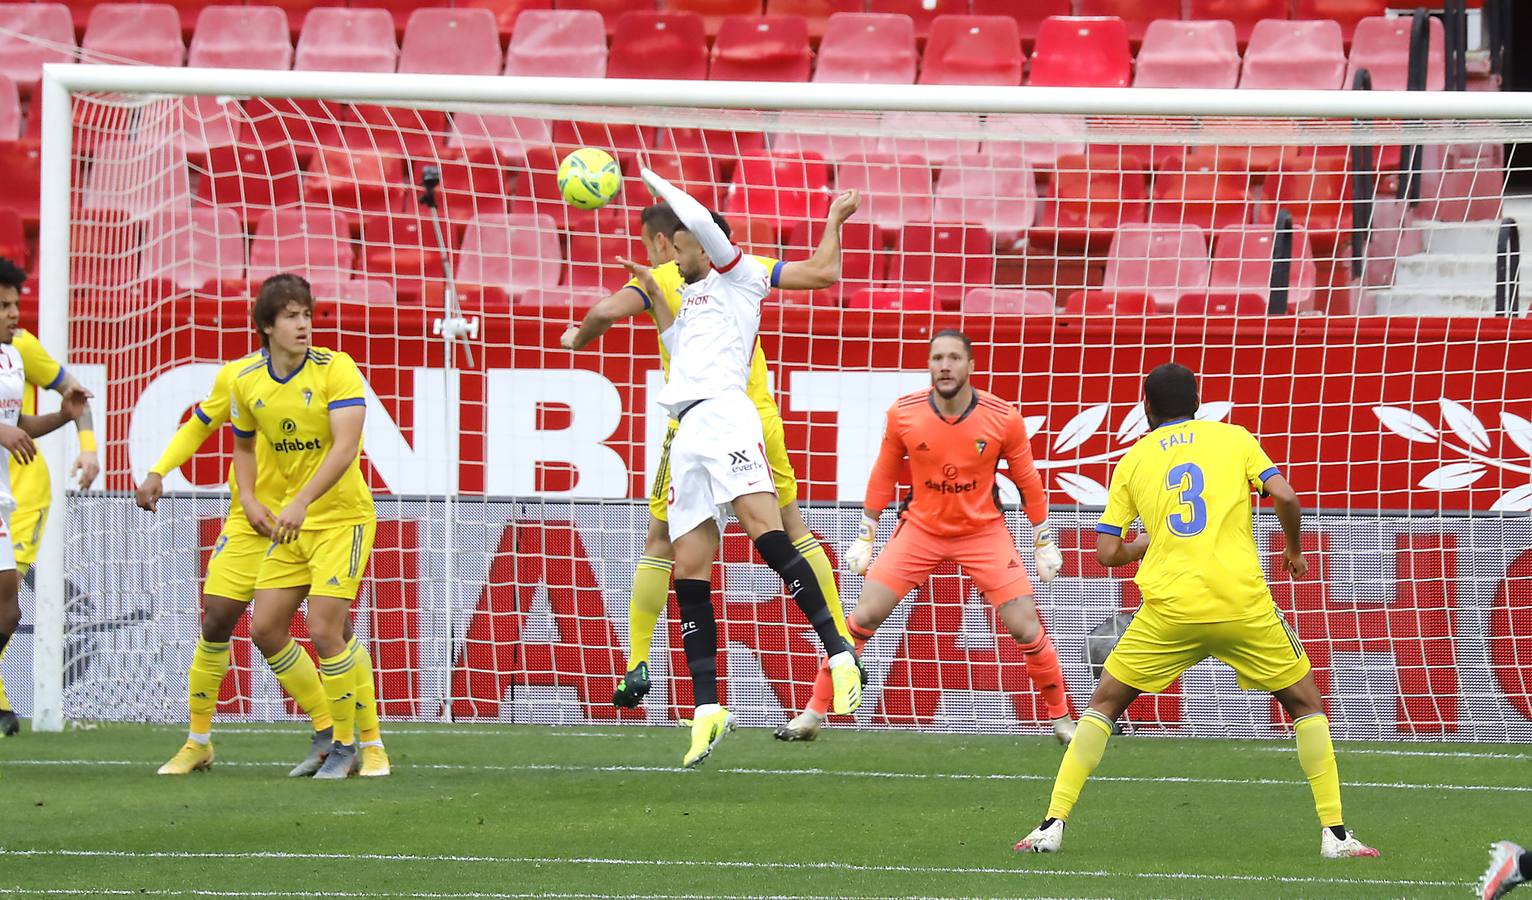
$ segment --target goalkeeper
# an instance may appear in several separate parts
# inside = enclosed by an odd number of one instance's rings
[[[1282,567],[1296,579],[1308,571],[1301,549],[1301,508],[1295,492],[1247,430],[1227,423],[1193,420],[1200,404],[1194,374],[1183,366],[1168,364],[1155,368],[1144,381],[1144,405],[1152,431],[1133,446],[1113,471],[1106,508],[1097,527],[1097,557],[1103,566],[1118,567],[1143,559],[1135,579],[1144,601],[1105,663],[1104,671],[1059,769],[1045,819],[1014,847],[1017,851],[1054,852],[1060,848],[1066,823],[1085,781],[1100,762],[1114,722],[1141,693],[1160,693],[1189,668],[1211,655],[1232,666],[1242,687],[1271,692],[1293,718],[1299,762],[1312,791],[1321,827],[1321,857],[1377,857],[1378,851],[1361,843],[1343,824],[1338,771],[1324,706],[1302,646],[1276,607],[1265,580],[1252,531],[1251,489],[1272,497],[1286,540]],[[1145,531],[1126,544],[1122,534],[1138,518]]]
[[[1033,528],[1038,575],[1045,583],[1056,577],[1063,562],[1046,522],[1047,501],[1033,458],[1023,420],[1015,405],[969,384],[974,363],[970,339],[957,330],[945,329],[930,339],[928,358],[932,387],[900,397],[888,411],[881,448],[868,482],[860,535],[846,552],[847,567],[856,574],[867,573],[863,589],[848,623],[858,653],[899,602],[943,561],[954,560],[975,583],[1023,651],[1028,675],[1042,695],[1059,742],[1067,744],[1075,731],[1059,660],[1036,611],[1031,583],[1001,510],[995,474],[1000,461],[1006,461]],[[815,738],[829,709],[830,673],[821,669],[808,709],[775,732],[778,739],[791,741]],[[878,517],[894,495],[904,460],[909,462],[913,492],[901,509],[899,523],[883,551],[869,569]]]
[[[629,670],[614,690],[613,703],[622,708],[637,708],[650,688],[648,660],[654,632],[669,593],[674,556],[667,525],[667,500],[670,484],[670,451],[679,423],[671,417],[658,460],[651,465],[648,530],[644,550],[635,567],[629,617]],[[673,238],[682,224],[670,206],[660,202],[641,211],[642,238],[659,296],[650,296],[637,277],[592,308],[578,325],[570,325],[560,340],[565,349],[580,350],[599,338],[617,321],[645,313],[654,321],[657,303],[664,302],[673,318],[679,311],[685,282],[677,264]],[[782,416],[770,389],[766,358],[757,339],[752,350],[746,392],[760,416],[766,454],[785,532],[796,550],[808,561],[842,636],[849,640],[832,565],[819,541],[806,524],[797,505],[797,480],[786,449]],[[790,262],[754,257],[770,274],[770,286],[784,290],[816,290],[830,287],[839,280],[841,257],[840,226],[856,211],[859,201],[857,191],[848,191],[833,204],[820,244],[809,259]],[[659,349],[663,371],[669,376],[671,359],[663,342]],[[728,223],[714,213],[714,220],[726,237],[731,235]]]

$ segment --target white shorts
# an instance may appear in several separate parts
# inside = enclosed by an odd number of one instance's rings
[[[13,570],[17,569],[15,549],[11,534],[10,521],[14,511],[0,511],[0,572]]]
[[[716,521],[721,532],[731,512],[733,499],[749,494],[775,491],[765,449],[760,414],[743,391],[733,391],[704,401],[684,412],[670,450],[670,485],[666,499],[669,534],[673,541],[711,518]]]

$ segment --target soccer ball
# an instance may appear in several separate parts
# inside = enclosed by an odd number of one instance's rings
[[[557,173],[558,186],[565,201],[578,208],[590,210],[602,207],[615,196],[621,185],[621,174],[618,165],[611,155],[600,149],[587,147],[573,151],[562,160]]]

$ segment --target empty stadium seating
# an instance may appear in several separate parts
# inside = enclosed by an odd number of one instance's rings
[[[0,56],[0,73],[9,77],[25,90],[41,79],[41,67],[45,62],[74,62],[75,34],[69,7],[60,3],[19,3],[15,4],[0,4]],[[42,42],[27,40],[24,36],[30,36]]]
[[[971,16],[949,15],[934,19],[921,63],[920,84],[984,84],[1014,86],[1021,84],[1024,61],[1016,20],[1005,16]]]
[[[1267,20],[1256,23],[1243,59],[1240,87],[1250,89],[1339,89],[1344,83],[1347,64],[1340,25],[1332,21],[1294,21]]]
[[[350,220],[341,213],[327,210],[290,207],[265,212],[257,225],[250,248],[248,280],[256,284],[278,272],[292,272],[311,279],[346,280],[353,268]]]
[[[1042,86],[1123,87],[1131,83],[1132,59],[1129,51],[1127,30],[1122,20],[1114,17],[1053,17],[1042,22],[1032,56],[1029,84]]]
[[[187,59],[188,66],[223,68],[287,69],[292,67],[293,49],[286,13],[277,7],[248,6],[208,6],[199,14]]]
[[[581,77],[601,78],[607,74],[608,50],[602,31],[600,15],[593,10],[527,10],[520,15],[506,53],[504,75]]]
[[[499,287],[514,296],[532,289],[552,287],[558,284],[562,261],[556,224],[551,216],[534,214],[509,214],[501,216],[485,216],[468,225],[455,266],[455,280],[466,284]]]
[[[932,214],[932,171],[921,160],[911,157],[900,158],[889,154],[872,153],[855,155],[837,165],[836,186],[838,190],[856,189],[862,193],[862,204],[857,216],[887,230],[895,231],[912,222],[929,222]]]
[[[1187,20],[1229,20],[1233,25],[1239,46],[1243,46],[1249,41],[1251,32],[1258,21],[1265,19],[1286,19],[1289,13],[1289,0],[1189,0]]]
[[[1380,16],[1364,18],[1356,24],[1345,81],[1346,86],[1352,85],[1357,71],[1364,68],[1370,73],[1373,90],[1407,90],[1412,22],[1410,17],[1385,18]],[[1443,90],[1446,81],[1444,30],[1440,19],[1431,18],[1428,26],[1429,48],[1427,58],[1426,90]]]
[[[298,70],[324,71],[393,72],[397,68],[398,48],[392,16],[384,10],[321,7],[311,10],[306,18],[295,52],[294,68]]]
[[[965,314],[984,315],[1051,315],[1055,310],[1055,301],[1053,295],[1045,290],[1030,289],[1026,290],[977,287],[968,290],[961,303],[961,309]]]
[[[720,24],[711,54],[708,78],[715,80],[731,80],[801,82],[809,80],[813,68],[807,23],[801,17],[728,16]]]
[[[915,82],[917,59],[914,24],[908,16],[854,13],[837,13],[830,18],[825,36],[820,45],[813,81],[819,82],[888,83],[907,84]]]
[[[619,17],[607,65],[607,76],[619,78],[703,79],[707,78],[708,58],[705,32],[701,17],[692,13],[629,11]]]
[[[1238,83],[1241,63],[1234,26],[1226,21],[1177,21],[1162,19],[1149,24],[1136,60],[1134,86],[1141,87],[1181,88],[1234,88]]]
[[[501,72],[504,65],[492,12],[481,9],[442,9],[420,8],[410,14],[405,30],[398,62],[398,72],[477,75],[495,75]]]
[[[1136,43],[1143,39],[1147,28],[1154,19],[1181,19],[1181,0],[1076,0],[1075,11],[1079,16],[1117,17],[1123,20],[1130,40]]]
[[[185,54],[180,17],[175,7],[165,4],[103,3],[92,8],[81,46],[87,55],[94,55],[100,61],[120,64],[133,62],[161,66],[180,66],[184,64]]]

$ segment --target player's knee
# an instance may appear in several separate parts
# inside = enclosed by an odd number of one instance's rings
[[[201,635],[204,640],[215,643],[221,643],[229,641],[239,617],[219,610],[204,609],[201,620]]]
[[[251,641],[263,655],[269,658],[285,647],[289,637],[289,631],[287,626],[272,622],[263,622],[257,619],[251,621],[250,633]]]
[[[674,559],[674,549],[666,531],[662,528],[658,530],[651,528],[645,540],[645,555],[653,557]]]
[[[20,624],[21,616],[19,606],[15,605],[0,604],[0,634],[14,634]]]

